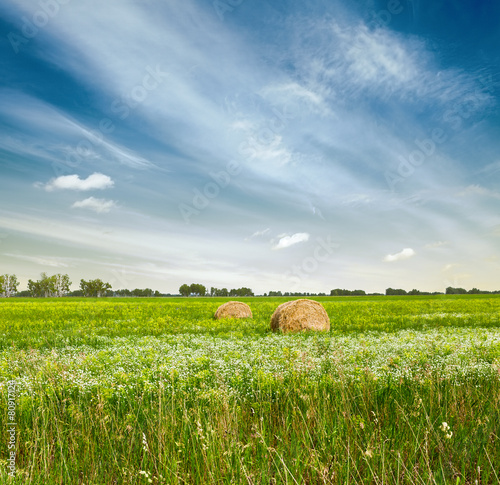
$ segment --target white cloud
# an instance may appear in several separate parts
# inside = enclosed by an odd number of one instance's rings
[[[74,190],[78,191],[101,190],[113,187],[114,183],[109,176],[97,172],[84,179],[80,179],[78,175],[69,175],[61,176],[51,180],[45,187],[46,191],[61,190]]]
[[[411,248],[406,248],[401,251],[401,252],[394,254],[389,254],[384,257],[383,261],[386,262],[392,262],[404,260],[408,259],[412,257],[416,254],[415,251]]]
[[[281,237],[278,242],[272,249],[283,249],[302,242],[308,241],[310,236],[308,233],[297,233],[290,236],[286,235]]]
[[[82,208],[92,210],[98,213],[102,213],[109,212],[112,208],[116,206],[115,202],[111,200],[99,199],[93,197],[89,197],[89,198],[76,202],[70,207],[75,208]]]

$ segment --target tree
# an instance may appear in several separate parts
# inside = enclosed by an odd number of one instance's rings
[[[40,286],[42,295],[44,297],[50,297],[54,295],[55,293],[55,277],[50,277],[44,272],[42,273],[41,274],[41,278],[39,281]]]
[[[99,279],[85,281],[81,278],[80,287],[84,295],[84,296],[91,297],[100,297],[106,295],[107,291],[111,289],[111,284],[106,282],[106,283]]]
[[[3,274],[5,275],[0,275],[0,294],[5,297],[10,297],[16,293],[19,283],[15,275]]]
[[[465,289],[461,288],[446,287],[446,294],[466,294],[467,292]]]
[[[408,293],[403,289],[395,289],[389,288],[387,289],[386,290],[386,295],[405,295]]]
[[[349,290],[337,288],[338,289],[331,290],[330,295],[331,296],[362,296],[366,295],[365,291],[363,290]]]
[[[241,287],[243,288],[235,289],[231,289],[229,293],[229,296],[239,296],[241,297],[246,296],[254,296],[254,294],[251,289],[246,287]]]
[[[179,289],[179,293],[183,296],[188,297],[190,294],[191,293],[190,286],[186,284],[183,284]]]
[[[137,288],[132,291],[132,295],[136,297],[152,297],[153,295],[153,290],[148,288],[144,289],[141,289]]]
[[[28,280],[28,290],[33,297],[42,297],[46,298],[48,297],[55,296],[56,290],[56,275],[49,277],[45,272],[41,272],[40,279],[36,281]]]
[[[68,293],[70,288],[71,282],[67,274],[61,275],[63,274],[59,274],[52,276],[55,296],[61,297]]]
[[[204,285],[200,284],[194,284],[194,283],[190,285],[190,293],[193,294],[200,296],[204,296],[206,293],[206,288]]]
[[[33,297],[40,297],[44,296],[42,294],[41,285],[39,281],[34,281],[30,279],[28,281],[28,290],[32,298]]]

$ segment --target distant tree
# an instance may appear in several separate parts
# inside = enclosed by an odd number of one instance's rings
[[[237,296],[241,297],[248,296],[254,296],[253,292],[250,288],[244,287],[241,288],[237,289],[231,289],[229,292],[229,296]]]
[[[144,289],[135,288],[132,292],[131,292],[133,296],[138,297],[152,297],[153,295],[153,290],[148,288]]]
[[[337,288],[338,289],[331,290],[330,295],[331,296],[361,296],[366,295],[365,291],[363,290],[349,290]]]
[[[0,275],[0,294],[6,298],[13,296],[17,292],[17,288],[19,284],[16,275],[3,274],[5,275]]]
[[[42,294],[43,297],[50,297],[55,295],[56,288],[55,287],[55,276],[53,276],[49,277],[45,272],[43,272],[39,281]]]
[[[84,296],[89,297],[101,297],[105,295],[107,296],[108,292],[111,288],[111,283],[104,282],[100,279],[88,280],[81,279],[80,284],[81,291],[83,292]]]
[[[446,294],[466,294],[467,292],[465,289],[461,288],[446,287]]]
[[[206,292],[206,288],[204,285],[200,284],[194,284],[194,283],[190,285],[190,294],[193,294],[199,296],[205,296]]]
[[[59,274],[52,276],[52,283],[54,291],[54,296],[61,297],[65,295],[69,292],[69,287],[70,289],[71,282],[67,274]]]
[[[272,297],[279,297],[283,296],[282,292],[280,291],[269,291],[269,296]]]
[[[387,289],[386,290],[386,295],[390,296],[391,295],[405,295],[408,293],[403,289],[395,289],[389,288]]]
[[[190,295],[191,291],[190,286],[186,284],[183,284],[179,289],[179,293],[183,296],[187,297]]]
[[[33,297],[42,297],[46,298],[48,297],[59,296],[58,289],[58,281],[63,286],[63,280],[58,280],[58,276],[63,276],[61,275],[57,275],[49,276],[44,272],[42,272],[39,280],[35,281],[31,280],[32,279],[28,280],[28,290]],[[68,281],[70,285],[70,283],[68,277]],[[69,284],[68,287],[69,290]]]
[[[30,279],[28,281],[28,290],[30,294],[31,297],[43,297],[42,292],[41,285],[39,281],[34,281]]]

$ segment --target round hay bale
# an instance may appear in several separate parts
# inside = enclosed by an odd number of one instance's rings
[[[299,300],[290,301],[282,304],[276,309],[271,318],[271,329],[274,331],[280,331],[284,333],[291,332],[298,332],[306,330],[322,331],[326,331],[330,329],[330,321],[327,313],[323,306],[316,301],[305,299],[297,299]]]
[[[246,304],[241,302],[233,301],[229,301],[219,306],[214,315],[214,319],[229,318],[252,318],[253,316],[250,307]]]

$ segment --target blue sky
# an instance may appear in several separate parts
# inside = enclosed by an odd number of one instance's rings
[[[0,4],[0,253],[1,273],[17,273],[23,287],[42,272],[69,274],[76,289],[81,278],[103,278],[117,288],[148,287],[174,293],[182,283],[197,282],[216,287],[250,287],[260,294],[270,290],[324,292],[336,287],[382,292],[388,287],[442,291],[448,286],[500,290],[500,112],[500,3],[491,1],[281,1],[221,0],[145,1],[5,0]]]

